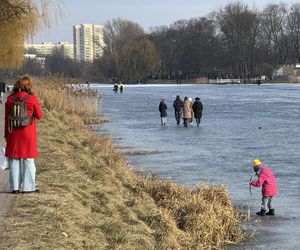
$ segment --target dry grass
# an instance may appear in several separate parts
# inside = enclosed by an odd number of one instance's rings
[[[0,238],[6,240],[1,242],[1,249],[136,249],[214,249],[221,248],[226,244],[239,242],[244,238],[244,234],[239,226],[238,218],[231,204],[229,193],[224,187],[216,186],[207,186],[197,187],[193,190],[174,184],[169,180],[165,181],[156,179],[151,176],[143,177],[133,173],[125,159],[115,151],[110,138],[95,135],[85,127],[84,122],[76,113],[60,114],[54,101],[56,94],[39,96],[41,91],[37,90],[38,95],[44,105],[44,119],[38,123],[38,133],[39,157],[36,162],[38,173],[37,178],[38,186],[44,191],[39,194],[19,195],[5,222],[4,229]],[[45,103],[44,98],[50,99]]]

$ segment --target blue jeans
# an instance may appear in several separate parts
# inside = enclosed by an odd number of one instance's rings
[[[36,169],[35,165],[34,160],[33,158],[26,158],[22,159],[10,158],[8,159],[9,169],[9,177],[10,187],[12,191],[15,190],[20,190],[22,182],[23,182],[23,191],[30,192],[30,191],[34,191],[36,190],[35,183],[35,179]],[[23,172],[22,169],[22,164],[23,166]]]

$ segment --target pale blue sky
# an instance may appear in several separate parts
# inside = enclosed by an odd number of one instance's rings
[[[54,42],[63,41],[68,41],[72,42],[72,25],[75,24],[85,23],[102,24],[110,19],[120,17],[134,21],[142,25],[146,31],[153,26],[168,25],[180,19],[188,19],[194,17],[204,16],[217,9],[231,2],[230,0],[151,0],[147,1],[139,0],[62,0],[64,4],[63,6],[65,15],[61,20],[53,23],[50,30],[43,30],[36,35],[33,40],[35,42],[50,41]],[[240,2],[247,3],[250,7],[254,6],[259,9],[270,3],[277,3],[282,2],[292,4],[300,1],[292,0],[241,0]]]

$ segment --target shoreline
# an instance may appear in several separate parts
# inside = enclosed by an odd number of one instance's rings
[[[6,240],[2,246],[6,248],[14,248],[22,245],[23,249],[42,248],[59,248],[63,247],[69,249],[88,248],[109,249],[118,247],[124,249],[140,248],[147,249],[187,249],[220,248],[227,244],[240,242],[246,237],[238,224],[240,220],[231,203],[230,195],[227,189],[217,185],[196,187],[191,189],[175,184],[170,181],[157,179],[152,176],[140,176],[135,174],[126,160],[116,150],[110,139],[102,135],[96,135],[88,129],[80,116],[74,113],[63,114],[55,109],[50,109],[57,106],[56,95],[51,95],[47,92],[38,94],[43,107],[44,117],[38,124],[38,133],[39,157],[36,162],[38,174],[37,183],[42,190],[41,194],[21,195],[17,196],[13,211],[7,216],[1,238]],[[16,232],[20,237],[14,237]]]

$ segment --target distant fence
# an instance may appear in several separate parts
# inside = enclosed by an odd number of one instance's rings
[[[239,79],[227,79],[217,78],[215,79],[209,79],[208,83],[211,84],[240,84],[241,82],[241,80]]]

